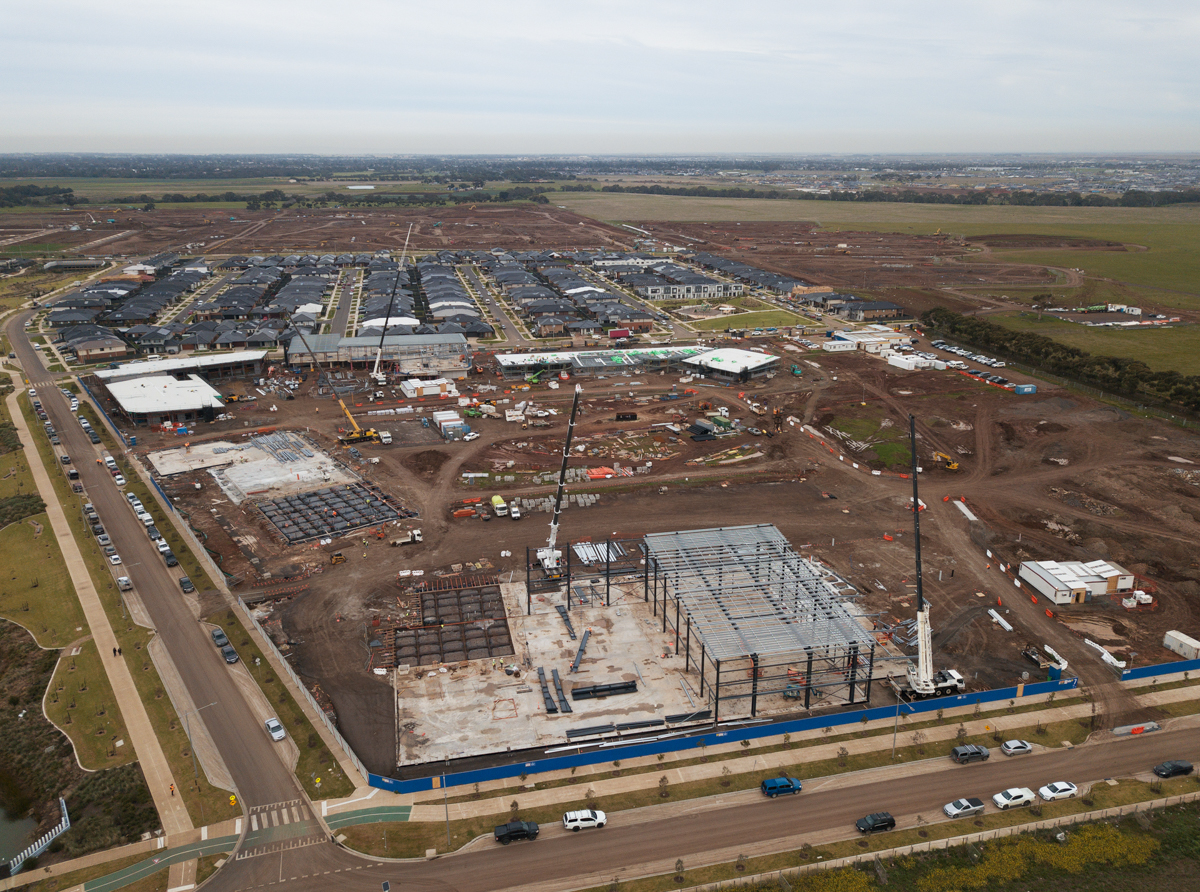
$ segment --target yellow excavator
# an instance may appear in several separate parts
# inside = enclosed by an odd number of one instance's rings
[[[934,459],[942,462],[947,470],[954,471],[959,470],[959,462],[949,455],[941,452],[934,452]]]

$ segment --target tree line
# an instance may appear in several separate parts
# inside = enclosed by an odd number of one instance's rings
[[[975,190],[961,192],[876,189],[857,191],[831,191],[826,194],[791,190],[740,188],[716,188],[707,186],[673,187],[658,185],[623,185],[615,184],[599,188],[603,192],[726,198],[751,198],[775,200],[801,200],[962,205],[1000,205],[1090,207],[1157,207],[1185,203],[1200,203],[1200,190],[1149,192],[1138,190],[1129,190],[1115,197],[1097,194],[1065,193],[1046,193],[1025,191]],[[566,186],[561,191],[597,191],[589,185]]]
[[[1053,374],[1146,404],[1152,404],[1195,415],[1200,414],[1200,376],[1186,376],[1174,370],[1155,371],[1140,360],[1091,354],[1085,351],[1065,345],[1039,334],[1012,330],[980,318],[965,316],[943,308],[934,308],[922,314],[921,321],[939,335],[961,344],[1017,361]]]
[[[78,201],[71,188],[56,186],[40,186],[28,184],[0,188],[0,207],[12,207],[60,204],[74,204]]]

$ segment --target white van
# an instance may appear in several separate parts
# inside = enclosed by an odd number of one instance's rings
[[[509,504],[509,512],[510,516],[513,520],[517,520],[521,519],[521,513],[518,505],[515,500]]]

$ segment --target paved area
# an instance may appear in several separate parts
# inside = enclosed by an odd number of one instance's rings
[[[27,446],[25,451],[33,478],[46,507],[49,520],[93,636],[128,732],[159,814],[164,831],[170,835],[193,827],[182,798],[169,796],[170,787],[179,783],[171,771],[124,659],[113,655],[117,642],[78,545],[74,537],[17,400],[20,390],[8,397],[8,407],[21,439]]]

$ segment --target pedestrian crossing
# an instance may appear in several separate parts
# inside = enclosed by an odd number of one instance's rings
[[[327,841],[327,835],[303,799],[286,801],[250,807],[247,817],[248,823],[247,832],[241,847],[234,857],[237,860],[313,845]]]

